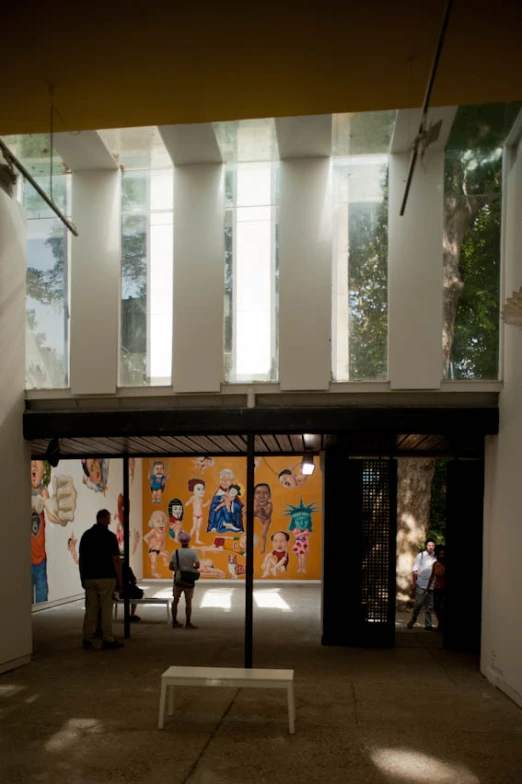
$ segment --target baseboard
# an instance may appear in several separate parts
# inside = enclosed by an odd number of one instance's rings
[[[80,600],[84,598],[85,595],[82,591],[82,593],[72,596],[48,602],[43,602],[32,606],[32,613],[37,613],[51,608],[60,606]]]
[[[508,684],[500,675],[490,668],[486,668],[483,673],[490,683],[504,693],[514,702],[520,707],[522,707],[522,695]]]
[[[0,664],[0,674],[2,674],[18,668],[25,665],[29,664],[31,660],[31,655],[26,655]]]

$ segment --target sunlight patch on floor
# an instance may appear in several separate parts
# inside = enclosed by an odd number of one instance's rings
[[[224,588],[214,588],[210,589],[206,589],[202,597],[199,605],[200,609],[213,608],[222,609],[227,612],[231,611],[232,602],[232,589]]]
[[[6,697],[10,697],[17,693],[21,691],[26,688],[24,686],[11,684],[5,685],[0,685],[0,698]]]
[[[405,749],[384,748],[370,752],[370,757],[379,770],[388,776],[393,776],[402,782],[411,782],[415,784],[454,784],[480,784],[479,779],[462,765],[453,765],[442,761],[436,758],[417,751]]]
[[[255,590],[253,592],[253,598],[257,607],[261,609],[278,609],[284,612],[292,612],[291,608],[285,600],[279,594],[280,588],[275,589]]]
[[[61,752],[67,749],[74,744],[81,740],[82,736],[94,734],[102,732],[102,726],[98,719],[71,719],[66,722],[62,729],[52,735],[45,745],[45,749],[50,752]]]

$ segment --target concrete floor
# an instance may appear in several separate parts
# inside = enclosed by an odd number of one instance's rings
[[[440,650],[439,635],[418,630],[400,632],[395,650],[363,650],[320,647],[320,587],[316,585],[259,586],[256,593],[254,666],[295,668],[297,716],[296,735],[288,735],[285,692],[229,689],[179,689],[175,715],[160,732],[156,728],[161,673],[171,664],[243,666],[243,586],[200,582],[196,590],[194,621],[201,626],[196,632],[167,626],[163,607],[141,607],[142,624],[132,626],[132,639],[117,651],[84,651],[80,648],[83,601],[33,615],[35,653],[31,665],[0,676],[0,782],[95,784],[109,782],[217,784],[299,782],[355,784],[519,784],[522,780],[522,712],[480,675],[475,658]],[[169,586],[156,582],[146,593],[169,593]],[[116,633],[122,636],[122,622],[116,623]],[[399,628],[408,620],[399,616]]]

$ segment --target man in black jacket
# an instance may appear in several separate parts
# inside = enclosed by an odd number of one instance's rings
[[[96,523],[84,533],[80,541],[79,556],[80,575],[85,594],[85,614],[83,628],[83,649],[89,649],[94,647],[93,643],[99,619],[102,633],[102,648],[109,649],[120,648],[124,645],[115,639],[112,632],[112,616],[113,594],[115,590],[122,590],[122,575],[118,543],[115,534],[109,531],[111,516],[109,510],[103,509],[97,513]]]

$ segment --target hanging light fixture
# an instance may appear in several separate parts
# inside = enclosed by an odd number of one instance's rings
[[[304,454],[302,462],[302,471],[303,475],[308,476],[313,474],[315,469],[314,459],[313,455],[309,454]]]

